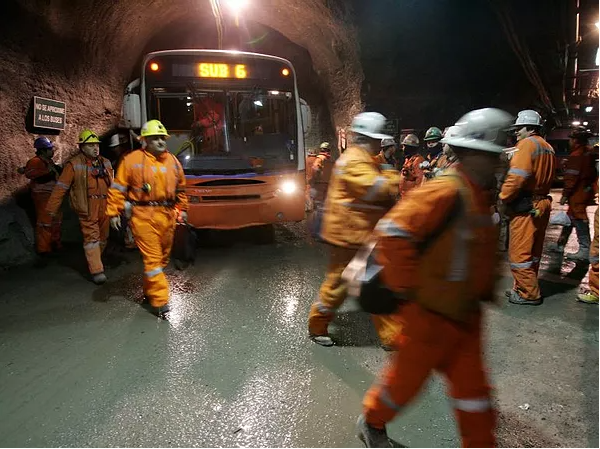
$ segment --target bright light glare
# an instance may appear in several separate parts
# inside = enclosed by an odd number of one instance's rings
[[[283,68],[281,72],[283,76],[288,76],[290,73],[289,69],[285,68]]]
[[[296,191],[297,187],[296,183],[293,181],[289,180],[282,182],[281,188],[282,192],[286,194],[292,194]]]
[[[254,100],[254,105],[261,107],[263,106],[263,105],[262,101],[258,100],[256,100],[255,102]]]
[[[589,122],[586,121],[584,122],[583,123],[584,126],[588,126]]]
[[[581,124],[581,122],[579,121],[573,121],[572,124],[574,126],[580,126]]]
[[[188,160],[192,157],[190,155],[186,155],[185,158],[185,160]]]
[[[238,12],[244,9],[248,4],[248,0],[227,0],[227,4],[230,9],[235,12]]]
[[[595,59],[596,66],[600,66],[600,47],[597,51],[596,60]]]
[[[274,91],[269,91],[270,94],[275,95],[279,95],[280,92],[276,90],[272,90]]]
[[[585,108],[585,112],[589,112],[588,113],[593,111],[593,106],[588,106]]]
[[[158,71],[159,69],[159,65],[156,63],[154,62],[150,64],[150,69],[153,71]]]

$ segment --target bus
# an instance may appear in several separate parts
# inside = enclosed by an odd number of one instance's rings
[[[127,127],[136,130],[149,119],[159,119],[169,131],[168,147],[181,163],[185,172],[189,202],[188,221],[194,228],[229,229],[262,226],[272,231],[273,223],[303,221],[305,212],[305,158],[304,137],[310,121],[310,111],[305,101],[299,98],[295,72],[291,62],[279,57],[239,51],[201,50],[184,49],[152,52],[144,56],[141,77],[128,85],[123,102],[123,117]]]

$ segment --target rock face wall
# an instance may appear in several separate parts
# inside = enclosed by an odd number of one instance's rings
[[[194,25],[195,38],[180,47],[216,48],[216,28],[210,0],[115,0],[99,2],[92,0],[3,0],[0,5],[0,25],[3,31],[0,41],[0,106],[4,129],[3,153],[0,162],[0,211],[13,230],[21,227],[21,219],[5,205],[13,204],[16,192],[26,187],[27,181],[15,171],[33,156],[32,142],[40,130],[31,129],[31,102],[34,95],[65,101],[67,105],[66,130],[54,135],[47,133],[57,145],[57,160],[62,161],[74,151],[77,135],[82,128],[89,127],[101,134],[118,125],[124,85],[137,74],[142,55],[148,51],[177,46],[168,36],[186,26]],[[248,38],[238,36],[239,49],[261,50],[289,58],[298,69],[300,94],[317,110],[325,139],[335,126],[346,126],[353,115],[361,109],[360,90],[362,75],[353,28],[329,8],[327,0],[253,0],[239,21],[239,30],[235,28],[229,11],[222,5],[221,10],[228,35],[244,32]],[[10,264],[4,254],[10,249],[4,242],[23,241],[9,230],[5,239],[0,235],[0,267]],[[269,39],[252,39],[262,27]]]

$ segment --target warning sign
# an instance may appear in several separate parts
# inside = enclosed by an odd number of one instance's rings
[[[58,130],[65,130],[66,104],[63,102],[58,101],[41,97],[34,96],[33,112],[34,116],[33,123],[33,127]]]

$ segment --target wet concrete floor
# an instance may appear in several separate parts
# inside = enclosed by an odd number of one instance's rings
[[[85,263],[80,248],[75,247],[43,269],[31,267],[0,273],[2,317],[0,328],[0,446],[156,447],[189,446],[361,447],[353,432],[362,397],[386,359],[367,317],[351,304],[345,305],[331,331],[338,344],[331,348],[318,347],[307,339],[306,324],[307,313],[324,274],[326,249],[309,241],[303,224],[279,226],[274,244],[259,245],[246,238],[248,233],[211,234],[212,243],[200,247],[196,264],[183,272],[169,270],[174,311],[171,322],[160,322],[138,302],[141,298],[141,262],[138,254],[111,250],[107,256],[109,283],[99,288],[84,278]],[[598,447],[598,307],[575,302],[580,281],[586,282],[587,266],[558,260],[554,254],[543,258],[542,288],[546,301],[540,308],[509,305],[502,292],[512,284],[507,266],[498,289],[498,305],[489,307],[487,353],[499,411],[499,443],[506,447]],[[389,435],[400,444],[413,447],[455,446],[460,443],[442,380],[434,376],[423,395],[389,426]],[[558,228],[550,228],[547,242],[556,240]],[[577,250],[574,234],[567,250]]]

